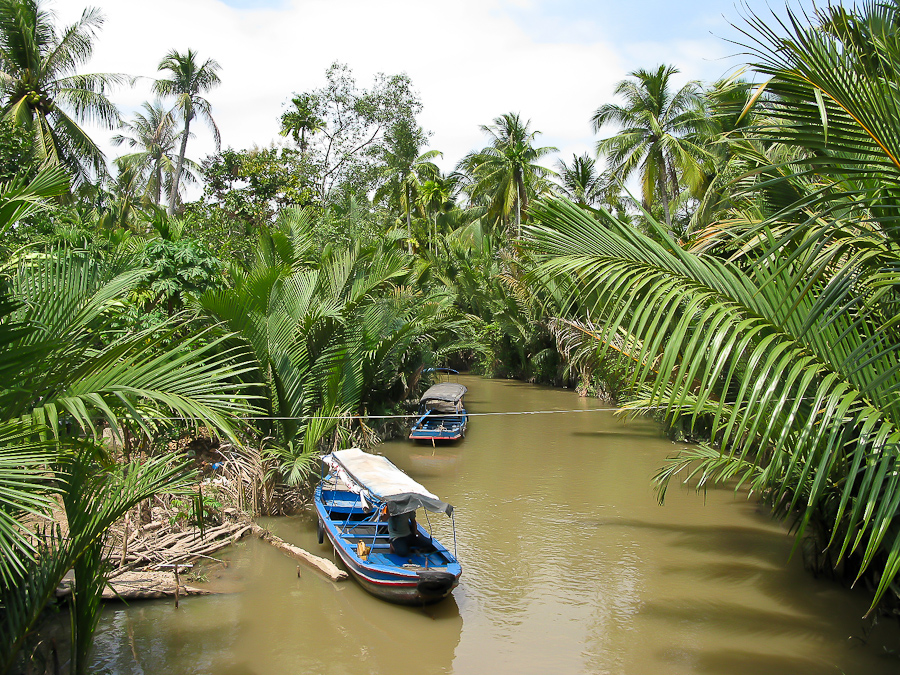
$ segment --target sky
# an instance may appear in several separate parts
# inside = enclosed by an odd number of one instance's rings
[[[592,150],[599,137],[591,131],[590,116],[600,105],[614,100],[614,86],[633,70],[671,63],[680,69],[678,85],[693,79],[711,82],[740,67],[739,48],[732,43],[748,7],[757,13],[769,13],[765,0],[747,0],[746,7],[727,0],[668,1],[658,0],[456,0],[444,3],[425,0],[83,0],[45,0],[62,24],[74,22],[89,3],[106,16],[93,56],[80,72],[118,72],[140,77],[136,86],[110,95],[126,119],[152,96],[150,86],[160,61],[169,50],[194,50],[221,63],[221,85],[207,94],[225,146],[240,149],[290,143],[278,135],[279,119],[294,94],[325,85],[325,70],[335,60],[348,64],[361,87],[370,87],[376,73],[407,73],[425,106],[418,121],[431,134],[430,148],[442,151],[441,168],[449,171],[469,151],[482,148],[488,141],[481,127],[506,112],[518,112],[540,133],[536,145],[557,147],[563,159]],[[187,154],[198,162],[214,150],[211,133],[198,124]],[[109,132],[89,127],[93,136],[111,159],[126,150],[108,145]]]

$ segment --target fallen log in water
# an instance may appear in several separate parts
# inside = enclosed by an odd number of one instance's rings
[[[252,533],[268,543],[294,558],[310,566],[324,574],[334,581],[341,581],[348,578],[348,574],[329,560],[314,555],[300,548],[286,542],[255,523],[251,525]]]
[[[176,585],[174,576],[172,572],[137,571],[127,571],[110,580],[102,594],[103,600],[116,600],[155,599],[181,596],[208,595],[215,592],[186,585]],[[56,592],[56,597],[65,597],[71,594],[71,579],[66,579],[59,587]]]

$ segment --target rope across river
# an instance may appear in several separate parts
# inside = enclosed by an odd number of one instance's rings
[[[422,413],[409,413],[407,414],[375,415],[360,414],[334,415],[283,416],[246,416],[239,418],[244,421],[294,421],[317,420],[359,420],[382,419],[417,419],[422,417]],[[467,417],[508,416],[515,416],[604,412],[622,412],[635,413],[659,409],[666,406],[646,406],[648,407],[631,408],[611,407],[579,409],[549,410],[515,411],[482,412],[478,413],[466,412]],[[169,420],[181,420],[189,419],[182,416],[163,418]]]

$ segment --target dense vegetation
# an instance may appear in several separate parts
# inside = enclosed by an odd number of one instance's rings
[[[895,84],[900,58],[900,6],[876,2],[768,23],[751,14],[745,25],[747,77],[673,88],[673,66],[631,72],[616,90],[619,100],[584,115],[598,133],[617,125],[589,154],[558,161],[555,172],[541,163],[553,152],[521,114],[505,113],[482,127],[489,141],[444,175],[416,118],[422,106],[408,76],[381,76],[363,89],[345,64],[333,64],[321,89],[295,93],[281,116],[283,147],[221,150],[199,162],[189,159],[187,142],[198,117],[220,142],[208,94],[228,73],[192,51],[163,54],[153,100],[126,122],[108,97],[112,86],[130,82],[124,74],[81,75],[103,19],[90,8],[74,26],[60,27],[38,0],[0,0],[0,57],[3,119],[0,123],[0,570],[0,673],[16,670],[31,648],[59,580],[74,568],[71,671],[84,673],[107,567],[103,538],[111,525],[153,494],[191,490],[197,479],[189,456],[169,451],[169,439],[200,434],[228,440],[262,462],[260,482],[302,487],[321,449],[349,442],[368,444],[399,429],[365,417],[399,412],[423,387],[428,366],[463,365],[485,374],[572,386],[661,417],[674,432],[697,441],[658,473],[661,497],[673,477],[701,486],[728,481],[749,489],[794,524],[814,566],[873,581],[873,604],[900,595],[898,303],[900,299],[900,105]],[[110,163],[79,125],[88,118],[120,129],[113,142],[128,150]],[[203,197],[185,203],[183,186],[200,183]],[[636,179],[637,199],[624,187]]]

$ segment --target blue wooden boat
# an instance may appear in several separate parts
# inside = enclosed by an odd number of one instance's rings
[[[468,418],[463,402],[463,397],[468,390],[464,385],[452,382],[442,382],[432,386],[420,397],[419,410],[420,417],[413,424],[409,436],[410,440],[425,441],[453,441],[464,437]]]
[[[332,453],[323,458],[323,465],[327,470],[316,489],[314,502],[318,519],[318,536],[320,545],[327,537],[349,572],[367,591],[381,598],[401,604],[422,605],[436,602],[448,596],[459,581],[461,567],[454,554],[417,523],[419,536],[430,540],[429,551],[414,549],[406,556],[401,557],[391,551],[387,526],[387,516],[405,514],[420,508],[436,513],[443,513],[453,518],[453,507],[429,492],[390,462],[387,458],[352,448]],[[454,520],[454,548],[455,552],[455,524]]]

